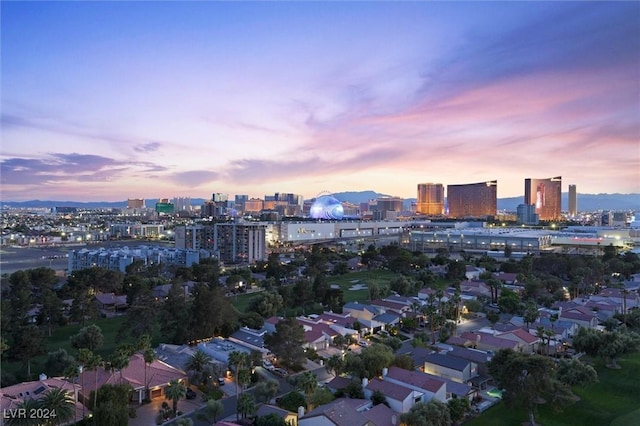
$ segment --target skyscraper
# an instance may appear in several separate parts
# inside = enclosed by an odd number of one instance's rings
[[[438,184],[430,183],[424,183],[422,184],[418,184],[417,189],[418,194],[417,197],[417,206],[416,213],[427,215],[442,215],[444,211],[444,188],[443,184],[437,183]]]
[[[576,185],[574,184],[570,184],[568,188],[569,192],[568,197],[568,214],[574,218],[577,214],[577,196]]]
[[[497,180],[478,183],[455,185],[447,185],[447,198],[449,209],[449,216],[453,218],[495,216],[497,211]]]
[[[529,178],[525,179],[525,187],[524,204],[534,204],[540,220],[559,220],[561,217],[561,186],[562,180],[561,176],[544,179],[535,179]]]

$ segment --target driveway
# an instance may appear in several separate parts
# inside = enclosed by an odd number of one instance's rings
[[[156,417],[162,405],[162,403],[166,401],[171,407],[172,401],[161,398],[156,398],[151,403],[138,406],[136,410],[137,417],[133,419],[129,419],[128,425],[133,426],[156,426]],[[178,410],[184,413],[188,413],[198,409],[204,405],[200,397],[192,400],[183,399],[178,402]]]

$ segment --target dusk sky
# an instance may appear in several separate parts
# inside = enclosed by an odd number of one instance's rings
[[[640,2],[59,2],[1,2],[2,93],[1,196],[2,201],[43,200],[101,201],[182,196],[209,198],[213,192],[261,197],[276,192],[294,192],[310,198],[323,191],[372,190],[401,197],[416,197],[417,183],[463,184],[498,179],[498,198],[524,195],[524,179],[563,176],[563,193],[569,184],[576,184],[579,193],[640,193]]]

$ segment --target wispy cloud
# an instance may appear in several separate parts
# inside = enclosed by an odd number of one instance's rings
[[[72,153],[68,154],[62,153],[53,153],[43,158],[9,158],[0,162],[1,183],[7,185],[37,185],[42,186],[68,184],[80,182],[95,182],[116,180],[130,173],[137,172],[151,173],[164,170],[164,168],[153,163],[121,161],[106,157],[95,155]]]
[[[166,175],[166,179],[177,184],[188,187],[196,187],[203,184],[212,183],[218,180],[221,177],[218,173],[206,170],[193,170],[195,171],[179,172]]]

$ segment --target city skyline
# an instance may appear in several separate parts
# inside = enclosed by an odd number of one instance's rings
[[[497,198],[521,196],[525,178],[563,176],[563,193],[574,183],[581,193],[640,193],[640,72],[640,2],[549,2],[422,2],[328,2],[192,2],[2,2],[2,147],[0,168],[3,200],[64,199],[84,202],[181,196],[208,198],[214,191],[258,197],[283,190],[311,198],[320,193],[371,189],[402,198],[416,198],[416,185],[427,181],[455,185],[497,180]]]

